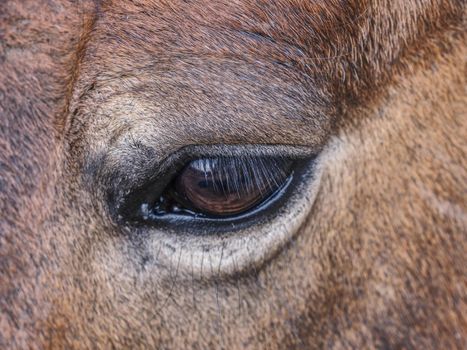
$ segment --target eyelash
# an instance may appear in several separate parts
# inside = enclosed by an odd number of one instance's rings
[[[224,189],[224,181],[221,179],[228,179],[227,185],[232,184],[234,191],[240,194],[256,189],[260,190],[274,187],[280,185],[276,181],[276,177],[286,177],[288,174],[284,171],[286,160],[280,159],[268,158],[268,165],[265,164],[265,159],[260,157],[221,157],[217,158],[206,158],[198,160],[201,164],[200,168],[204,170],[205,178],[212,177],[213,181],[213,187],[222,189],[223,192],[233,190],[228,187]],[[210,170],[215,166],[218,170],[213,172]],[[271,183],[271,179],[275,182]]]
[[[255,192],[264,197],[256,204],[266,201],[283,186],[286,179],[291,175],[290,171],[292,162],[286,159],[277,158],[249,157],[222,157],[197,159],[188,163],[185,167],[205,174],[196,184],[204,188],[212,190],[226,200],[233,194],[239,199]],[[177,182],[185,172],[183,168],[182,171],[174,176],[160,197],[152,203],[144,203],[141,207],[144,219],[154,219],[169,214],[185,214],[197,217],[207,217],[212,216],[192,208],[187,197],[177,191]],[[224,215],[230,216],[226,212]]]

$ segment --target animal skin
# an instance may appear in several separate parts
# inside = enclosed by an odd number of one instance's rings
[[[173,349],[467,349],[467,206],[465,198],[467,187],[466,5],[464,0],[328,0],[226,1],[136,0],[132,1],[2,0],[0,10],[0,349],[127,349],[132,348]],[[176,236],[156,230],[141,232],[115,219],[108,196],[139,183],[148,163],[157,164],[182,148],[211,145],[249,146],[254,152],[261,146],[300,147],[317,154],[314,178],[274,219],[222,236]]]

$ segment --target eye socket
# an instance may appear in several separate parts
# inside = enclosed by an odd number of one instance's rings
[[[254,157],[218,157],[216,158],[203,158],[190,161],[173,180],[150,210],[153,215],[160,216],[174,213],[212,218],[220,218],[233,217],[244,214],[264,204],[276,194],[287,182],[292,173],[292,161],[285,159]]]

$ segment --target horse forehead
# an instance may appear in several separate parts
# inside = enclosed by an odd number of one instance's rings
[[[243,62],[251,67],[262,65],[278,65],[296,72],[295,80],[305,77],[312,79],[324,89],[337,96],[336,88],[342,96],[351,91],[355,100],[364,88],[366,94],[391,78],[391,71],[404,66],[393,63],[408,47],[407,42],[416,42],[419,36],[431,29],[425,23],[440,24],[449,13],[449,6],[421,4],[415,1],[383,5],[375,1],[315,1],[311,2],[282,0],[274,3],[241,1],[224,3],[206,1],[196,2],[141,1],[137,2],[115,1],[103,4],[94,14],[85,39],[80,71],[81,78],[100,76],[108,79],[129,74],[138,74],[143,69],[156,69],[175,78],[180,77],[191,69],[198,75],[184,85],[192,84],[197,79],[201,84],[208,85],[202,79],[207,76],[213,64]],[[395,19],[399,24],[397,28],[392,24]],[[411,11],[400,11],[409,7]],[[229,78],[226,70],[224,77]]]
[[[321,1],[281,0],[273,2],[262,1],[258,2],[240,1],[231,2],[201,1],[194,2],[176,1],[145,1],[129,2],[120,0],[104,3],[95,14],[93,32],[102,39],[109,52],[117,47],[121,50],[129,50],[145,51],[149,54],[173,54],[248,55],[261,55],[265,58],[286,56],[299,58],[305,54],[318,55],[327,53],[323,51],[331,40],[335,49],[339,49],[339,45],[346,46],[346,40],[360,33],[367,35],[362,39],[371,40],[378,39],[395,45],[398,38],[408,39],[421,29],[430,29],[428,23],[420,23],[421,18],[429,19],[433,24],[446,13],[451,13],[453,5],[443,5],[427,2],[397,0],[388,4],[382,4],[377,0],[332,1]],[[399,25],[396,29],[391,25],[393,20],[397,20]],[[377,32],[370,31],[379,27]]]
[[[345,5],[338,1],[309,3],[297,1],[280,1],[274,4],[267,2],[254,3],[244,1],[220,4],[216,2],[205,1],[197,2],[135,2],[115,1],[109,6],[103,5],[95,15],[86,52],[100,62],[100,67],[111,71],[120,68],[145,64],[156,64],[165,60],[176,62],[179,58],[193,56],[208,60],[226,59],[247,61],[253,63],[263,61],[274,62],[290,65],[294,64],[304,68],[308,55],[327,57],[326,51],[329,40],[338,45],[336,36],[345,26],[347,31],[352,25],[352,17],[358,16],[365,8],[361,5]],[[126,57],[133,57],[130,62]]]

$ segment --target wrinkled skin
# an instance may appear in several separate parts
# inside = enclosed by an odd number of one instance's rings
[[[8,0],[0,2],[0,348],[172,348],[304,349],[419,348],[432,349],[465,348],[467,343],[466,270],[466,150],[467,130],[465,1],[366,0],[260,1],[134,1]],[[237,260],[220,257],[215,238],[189,238],[189,243],[160,244],[164,233],[157,229],[138,234],[113,219],[104,189],[133,183],[140,163],[162,158],[187,145],[291,145],[307,147],[318,154],[319,181],[302,193],[306,204],[283,215],[294,215],[294,225],[281,217],[260,226],[269,233],[250,254],[245,253],[251,243],[239,245]],[[193,256],[199,239],[206,246],[204,271]],[[244,232],[231,233],[243,238],[259,233],[254,225]],[[129,136],[145,152],[132,153]],[[221,249],[230,249],[230,237]]]

